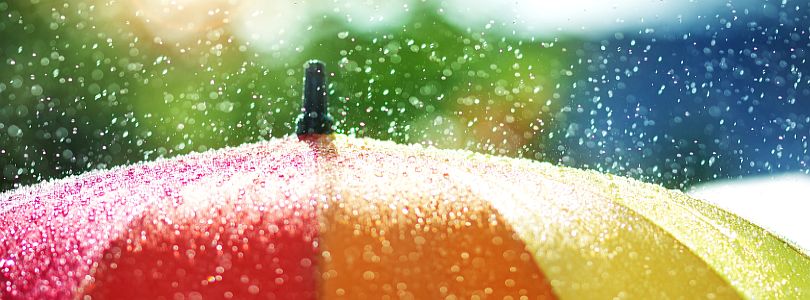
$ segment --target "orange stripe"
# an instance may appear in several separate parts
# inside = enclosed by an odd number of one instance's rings
[[[334,196],[327,201],[322,216],[320,239],[322,254],[319,264],[322,278],[320,292],[322,298],[371,299],[401,298],[421,299],[555,299],[551,285],[514,231],[490,205],[469,191],[459,187],[438,170],[408,163],[408,159],[394,153],[374,153],[353,145],[346,144],[335,147],[341,152],[327,159],[327,171],[332,179],[325,187],[334,192]]]

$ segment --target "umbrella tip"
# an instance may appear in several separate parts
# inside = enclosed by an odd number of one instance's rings
[[[302,114],[298,117],[297,132],[298,135],[311,134],[328,134],[332,132],[333,119],[328,112],[328,94],[325,69],[325,64],[317,60],[309,60],[304,65],[305,70],[303,100]]]

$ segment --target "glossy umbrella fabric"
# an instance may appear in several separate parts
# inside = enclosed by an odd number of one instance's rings
[[[533,162],[332,135],[301,140],[293,137],[103,171],[20,189],[0,196],[0,298],[152,298],[175,299],[225,298],[298,299],[330,298],[495,299],[684,298],[801,298],[810,295],[810,258],[769,233],[733,215],[677,192],[619,177]]]

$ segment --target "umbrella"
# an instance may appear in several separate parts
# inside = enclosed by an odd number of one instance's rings
[[[308,63],[304,110],[296,136],[89,173],[20,189],[0,195],[0,295],[4,299],[40,298],[123,298],[188,299],[217,298],[310,299],[314,298],[501,299],[661,298],[801,298],[810,296],[810,259],[794,246],[734,215],[680,193],[630,179],[525,160],[489,156],[463,151],[443,150],[330,134],[322,64]]]

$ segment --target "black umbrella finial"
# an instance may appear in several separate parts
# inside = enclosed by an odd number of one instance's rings
[[[305,71],[302,113],[298,120],[297,135],[312,134],[327,134],[332,133],[333,120],[328,111],[328,93],[326,80],[325,65],[323,62],[316,60],[310,60],[304,65]]]

